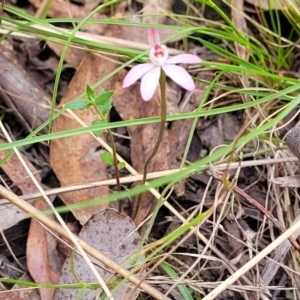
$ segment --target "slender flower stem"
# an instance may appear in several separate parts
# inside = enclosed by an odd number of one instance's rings
[[[158,83],[160,82],[161,96],[161,119],[160,128],[157,140],[153,150],[147,159],[144,165],[142,185],[146,183],[148,166],[153,158],[156,154],[162,141],[164,131],[166,122],[167,109],[166,98],[166,76],[170,77],[173,81],[185,89],[191,91],[195,89],[195,84],[193,79],[187,71],[182,67],[176,65],[180,63],[186,63],[197,64],[201,62],[201,59],[197,56],[190,54],[182,54],[169,58],[168,50],[165,45],[161,45],[159,34],[157,30],[152,27],[149,31],[148,40],[150,47],[149,56],[150,62],[143,64],[139,64],[133,67],[126,75],[123,82],[122,87],[126,88],[134,84],[137,80],[141,79],[141,87],[140,85],[141,96],[144,101],[149,101],[153,96],[157,88]],[[135,220],[141,205],[142,195],[141,193],[137,199],[133,214],[133,218]]]
[[[110,129],[107,129],[107,130],[111,144],[113,158],[113,162],[115,170],[115,174],[117,189],[119,193],[121,190],[120,178],[119,169],[117,163],[117,159],[116,148],[114,140],[112,133]],[[101,118],[102,120],[106,120],[104,116],[100,110],[97,106],[98,105],[93,105],[93,106]],[[121,212],[122,206],[122,200],[120,200],[119,203],[119,212]]]
[[[147,179],[147,173],[149,164],[156,154],[162,141],[163,136],[165,128],[167,115],[167,111],[166,90],[166,78],[165,74],[163,70],[161,70],[160,80],[161,100],[161,116],[160,127],[157,140],[153,149],[151,153],[147,159],[144,165],[143,176],[142,184],[145,184]],[[138,197],[136,205],[134,211],[133,216],[134,220],[139,210],[141,203],[142,194],[141,193]]]

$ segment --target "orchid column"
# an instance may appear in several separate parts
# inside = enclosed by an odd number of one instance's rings
[[[152,27],[149,31],[148,40],[151,48],[149,56],[151,63],[139,64],[131,69],[126,76],[123,82],[123,88],[127,88],[133,84],[138,80],[141,79],[141,83],[140,87],[141,95],[144,101],[149,101],[153,96],[157,88],[159,81],[160,83],[161,97],[161,121],[157,141],[152,152],[147,159],[144,165],[143,178],[143,184],[146,183],[148,166],[158,149],[162,140],[163,135],[166,122],[167,111],[166,98],[166,75],[183,88],[190,91],[194,89],[195,87],[194,81],[187,71],[183,67],[175,65],[179,63],[200,63],[201,59],[197,56],[189,54],[182,54],[169,58],[168,52],[166,46],[160,44],[160,39],[158,31]],[[133,218],[135,218],[140,206],[141,196],[139,196],[136,206],[134,210]]]

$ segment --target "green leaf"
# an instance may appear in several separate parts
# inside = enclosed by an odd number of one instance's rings
[[[107,152],[104,152],[100,154],[100,156],[102,160],[105,164],[112,165],[114,161],[113,156],[111,153]]]
[[[66,108],[73,110],[82,110],[87,108],[91,105],[87,99],[83,98],[77,98],[73,100],[66,104]]]
[[[94,101],[95,97],[94,91],[88,84],[86,88],[86,93],[88,98],[90,101]]]
[[[109,112],[112,107],[112,105],[111,101],[108,101],[102,105],[97,105],[97,106],[103,115],[104,115]]]
[[[100,91],[97,95],[95,100],[95,104],[98,106],[100,105],[104,105],[105,103],[113,101],[111,99],[114,93],[112,90],[107,91],[103,90],[104,91]]]
[[[160,265],[161,268],[174,280],[178,279],[179,277],[173,266],[166,262],[162,262]],[[186,284],[178,284],[177,287],[183,297],[183,299],[188,300],[192,300],[194,299],[191,294],[188,288],[188,285]]]
[[[117,165],[117,166],[119,170],[123,169],[126,165],[125,162],[119,162]]]
[[[91,122],[93,123],[91,125],[93,126],[105,124],[107,122],[104,120],[97,119]],[[94,130],[92,131],[95,136],[100,136],[103,131],[104,130]]]

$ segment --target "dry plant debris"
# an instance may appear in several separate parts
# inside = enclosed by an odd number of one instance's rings
[[[28,234],[27,247],[26,251],[27,253],[27,265],[31,276],[36,283],[44,283],[57,284],[60,276],[60,273],[64,259],[63,255],[59,251],[57,247],[58,242],[56,238],[50,233],[37,221],[33,219],[30,225],[30,229]],[[41,300],[53,299],[55,289],[43,288],[39,289]],[[43,211],[49,209],[48,205],[42,199],[34,201],[34,205],[38,210]]]
[[[85,134],[84,135],[76,136],[52,141],[50,147],[50,163],[60,182],[61,186],[65,186],[93,182],[93,181],[104,180],[107,178],[107,167],[99,158],[99,144],[92,134]],[[68,92],[62,100],[60,105],[64,105],[84,91],[86,84],[93,84],[107,72],[107,61],[87,53],[79,67],[69,86]],[[61,198],[66,205],[84,202],[88,200],[96,199],[108,194],[108,187],[99,187],[90,189],[61,194]],[[58,117],[55,121],[53,127],[53,131],[57,132],[80,127],[80,124],[66,113]],[[97,212],[108,207],[108,203],[78,210],[72,210],[77,220],[83,225]],[[88,125],[98,116],[92,107],[87,110],[76,112],[77,117]],[[101,88],[110,88],[110,83],[106,83]]]
[[[143,254],[136,257],[131,257],[141,249],[141,239],[132,220],[128,216],[119,213],[113,209],[109,209],[95,214],[86,224],[79,233],[79,237],[84,240],[96,249],[102,253],[106,253],[111,260],[121,264],[124,268],[129,268],[134,266],[143,260]],[[73,253],[66,260],[62,268],[62,273],[60,277],[59,284],[74,284],[82,282],[93,284],[95,281],[94,277],[86,263],[80,255]],[[128,283],[124,283],[120,280],[115,280],[115,274],[108,270],[106,266],[95,261],[99,274],[109,282],[111,290],[116,291],[113,293],[114,299],[124,299],[125,296],[128,299],[136,299],[140,291],[133,285]],[[83,292],[79,289],[57,289],[54,296],[53,300],[68,299],[74,299],[79,295],[87,300],[92,300],[99,293],[98,289],[94,290],[87,289]]]
[[[0,88],[1,97],[5,103],[13,112],[18,120],[26,129],[29,132],[42,124],[47,120],[49,113],[49,107],[50,101],[48,96],[37,83],[36,81],[32,80],[26,71],[20,64],[14,54],[11,48],[7,46],[1,45],[0,63],[2,70],[0,74]]]
[[[184,299],[181,287],[186,286],[193,298],[216,299],[300,299],[299,286],[299,229],[271,252],[241,275],[248,262],[261,253],[280,235],[299,223],[299,192],[291,187],[300,187],[297,163],[289,159],[292,154],[285,149],[279,148],[280,140],[286,132],[285,125],[291,120],[290,128],[298,119],[296,110],[289,120],[285,120],[261,137],[223,158],[226,166],[222,176],[213,169],[210,173],[194,174],[175,186],[175,191],[160,210],[150,235],[147,255],[164,242],[164,237],[208,208],[214,208],[213,213],[206,222],[190,228],[190,233],[173,241],[158,253],[176,270],[178,279],[163,269],[153,267],[161,256],[155,256],[144,266],[149,280],[140,282],[141,274],[134,273],[117,292],[115,299],[143,299],[146,295],[139,295],[141,290],[155,299],[161,299],[165,295],[178,299]],[[212,9],[195,1],[186,6],[178,1],[123,1],[112,7],[106,7],[92,17],[95,23],[76,32],[76,38],[136,50],[146,50],[148,23],[165,24],[159,29],[162,39],[176,33],[179,20],[194,30],[172,39],[168,45],[177,54],[182,52],[201,53],[201,58],[208,61],[205,68],[188,70],[197,80],[195,91],[183,94],[182,90],[168,82],[168,114],[190,113],[198,108],[202,100],[207,102],[203,112],[240,103],[249,104],[266,91],[282,90],[281,79],[272,87],[262,74],[248,74],[245,70],[235,73],[226,69],[206,99],[205,93],[220,70],[215,67],[221,65],[250,66],[252,54],[248,46],[257,38],[274,55],[276,42],[269,40],[253,25],[252,18],[259,21],[276,9],[280,19],[291,6],[298,7],[295,1],[234,0],[227,6],[225,1],[214,1],[229,17],[236,30],[235,37],[244,36],[244,43],[224,41],[218,36],[211,37],[196,28],[204,25],[218,32],[220,24],[228,29],[225,20]],[[20,207],[16,209],[3,200],[0,224],[5,236],[8,229],[30,214],[36,214],[37,221],[32,219],[27,239],[27,267],[32,278],[26,274],[20,279],[48,284],[94,282],[94,278],[84,261],[78,254],[66,258],[63,268],[62,246],[57,246],[57,238],[48,232],[39,222],[66,239],[70,239],[53,217],[37,213],[49,209],[42,198],[35,199],[32,206],[16,196],[21,194],[25,197],[37,191],[16,156],[11,156],[1,167],[2,182],[10,187],[15,194],[0,186],[0,194]],[[58,59],[61,55],[63,46],[48,41],[43,44],[44,49],[34,49],[36,40],[29,47],[25,37],[9,37],[1,46],[0,96],[4,110],[4,124],[14,139],[21,139],[48,119],[50,108],[50,97],[45,91],[52,90]],[[61,187],[66,187],[92,183],[94,187],[60,194],[55,199],[55,206],[79,204],[111,194],[110,188],[114,189],[114,182],[100,187],[93,183],[113,177],[113,171],[98,158],[107,135],[105,131],[98,139],[90,133],[56,139],[50,142],[50,154],[46,144],[22,147],[24,161],[41,184],[46,177],[54,187],[58,182],[50,179],[56,175]],[[62,215],[68,224],[73,222],[82,228],[79,242],[91,258],[109,288],[114,289],[113,282],[129,275],[132,264],[122,263],[142,246],[137,229],[153,211],[159,194],[152,191],[144,194],[141,208],[133,223],[130,218],[107,208],[109,204],[82,207]],[[193,134],[187,158],[190,163],[212,154],[220,148],[267,122],[282,103],[279,98],[255,107],[247,108],[240,112],[229,112],[203,117],[194,125],[192,118],[169,122],[165,129],[163,142],[149,168],[149,172],[166,171],[180,167],[189,135]],[[67,94],[61,88],[62,99],[55,109],[59,109],[85,91],[86,85],[92,85],[117,69],[125,56],[114,57],[89,46],[79,46],[72,43],[64,59],[67,77],[72,77],[67,68],[73,68],[74,76],[70,83],[66,80]],[[138,83],[127,90],[120,88],[127,70],[120,70],[97,88],[114,90],[113,106],[109,121],[127,121],[160,115],[160,93],[149,102],[141,102]],[[156,139],[158,123],[119,128],[115,130],[118,150],[138,172],[142,171],[144,163]],[[79,290],[39,288],[39,292],[16,284],[9,292],[7,286],[1,286],[0,299],[38,299],[43,300],[75,298]],[[65,2],[52,0],[47,16],[51,18],[84,18],[103,2],[78,0]],[[91,108],[77,112],[65,112],[54,121],[52,133],[89,126],[98,114]],[[208,46],[214,44],[235,54],[240,63],[232,63],[232,57],[220,57],[201,45],[200,41]],[[286,143],[299,159],[298,126],[287,135]],[[29,0],[32,5],[24,10],[40,17],[47,1]],[[295,69],[299,56],[295,45],[293,70],[267,70],[274,75],[298,74]],[[193,18],[168,18],[166,14],[175,10],[192,13]],[[227,291],[220,289],[232,272],[240,273],[227,287]],[[117,21],[139,22],[128,25],[103,22],[109,17],[118,17]],[[91,299],[98,293],[85,290],[82,299]],[[13,265],[12,258],[0,257],[6,266]],[[124,177],[124,190],[131,187],[131,181]],[[6,243],[0,244],[0,250],[8,254]],[[16,44],[25,50],[20,59]],[[0,151],[0,158],[4,159],[10,151]],[[193,37],[182,42],[182,37],[189,34]],[[262,165],[255,159],[270,160]],[[41,157],[39,161],[31,157],[31,153]],[[247,93],[234,93],[234,89],[247,91]],[[9,243],[16,249],[15,241],[10,238]],[[52,52],[45,59],[43,50]],[[6,7],[0,14],[7,17]],[[231,160],[238,161],[233,169]],[[49,78],[47,84],[40,78]],[[288,92],[289,100],[295,95]],[[201,23],[197,22],[195,16],[201,18]],[[283,35],[281,42],[288,38]],[[59,28],[62,24],[52,24]],[[121,174],[127,176],[127,170]]]

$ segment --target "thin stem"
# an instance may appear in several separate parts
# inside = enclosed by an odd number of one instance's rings
[[[167,115],[167,111],[166,90],[166,78],[165,74],[163,70],[161,70],[160,80],[161,100],[161,116],[160,127],[157,140],[153,149],[151,153],[147,159],[144,165],[143,176],[142,184],[145,184],[147,179],[147,172],[149,164],[156,154],[162,141],[163,136],[166,122]],[[139,194],[133,215],[134,220],[139,210],[141,203],[142,194]]]
[[[119,193],[121,190],[120,178],[119,169],[117,163],[117,159],[116,148],[114,140],[112,133],[110,129],[107,129],[107,130],[111,144],[113,158],[113,162],[115,170],[115,174],[117,189]],[[102,120],[106,120],[104,116],[100,110],[97,106],[98,105],[92,105],[100,116]],[[119,203],[119,212],[121,212],[122,204],[122,200],[120,200]]]

